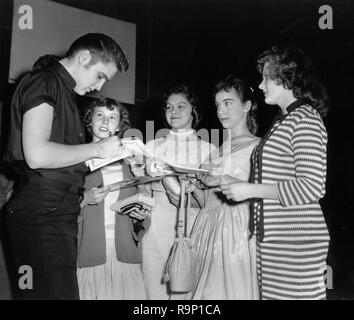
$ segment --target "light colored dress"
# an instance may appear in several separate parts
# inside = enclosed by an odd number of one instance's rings
[[[151,212],[151,224],[142,241],[143,257],[142,269],[147,299],[158,300],[165,300],[177,297],[181,295],[175,294],[171,295],[166,284],[163,279],[166,263],[176,236],[177,213],[178,211],[177,207],[171,203],[164,187],[161,182],[151,184],[152,194],[156,201],[156,205]],[[148,142],[146,147],[149,153],[160,159],[172,164],[187,165],[198,169],[200,165],[216,147],[198,138],[193,129],[176,133],[171,132],[165,137]],[[199,209],[192,209],[191,214],[187,219],[187,228],[190,232],[196,216]]]
[[[197,253],[197,279],[194,289],[187,295],[186,299],[205,300],[217,300],[221,299],[240,300],[259,299],[256,266],[256,247],[254,239],[249,240],[248,224],[249,220],[249,203],[229,201],[219,192],[213,188],[206,190],[206,200],[205,207],[199,212],[191,234],[191,242]],[[215,150],[211,155],[211,161],[207,166],[221,174],[226,174],[248,182],[250,171],[250,158],[253,150],[259,142],[259,138],[243,136],[235,139],[226,141],[219,150]]]
[[[120,262],[116,257],[115,241],[114,237],[115,223],[115,212],[108,207],[117,201],[119,194],[119,189],[108,194],[104,201],[104,209],[106,244],[106,263],[99,266],[78,268],[77,274],[78,278],[79,290],[81,300],[126,300],[145,299],[145,294],[141,268],[141,264],[133,264]],[[123,180],[122,164],[112,164],[101,169],[104,185],[106,185]]]

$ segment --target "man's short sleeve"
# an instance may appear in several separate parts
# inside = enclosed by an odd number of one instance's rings
[[[50,105],[56,110],[56,98],[58,87],[57,80],[53,74],[49,72],[40,72],[30,76],[28,80],[21,93],[21,111],[22,115],[27,111],[41,104],[46,103]]]

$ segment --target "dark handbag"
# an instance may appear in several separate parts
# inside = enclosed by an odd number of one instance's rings
[[[185,217],[186,211],[184,206],[185,202],[185,185],[186,181],[182,179],[181,186],[181,199],[178,214],[178,223],[177,238],[176,238],[172,248],[171,253],[166,264],[164,280],[169,282],[171,292],[188,292],[192,290],[194,286],[196,275],[196,254],[191,244],[190,240],[186,235]],[[188,192],[187,199],[187,214],[189,214],[191,194]]]

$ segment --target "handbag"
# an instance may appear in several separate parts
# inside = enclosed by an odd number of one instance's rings
[[[185,189],[186,181],[182,179],[181,186],[181,199],[178,214],[177,237],[174,242],[171,252],[166,264],[164,280],[165,282],[169,281],[171,292],[188,292],[193,289],[196,278],[196,254],[186,233],[185,218],[186,210],[184,206],[185,202]],[[191,194],[187,193],[187,213],[189,215]]]

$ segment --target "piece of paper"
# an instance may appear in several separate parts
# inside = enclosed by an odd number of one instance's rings
[[[121,147],[120,151],[119,152],[116,157],[111,158],[107,159],[94,158],[87,161],[86,162],[87,166],[89,167],[91,171],[94,171],[102,167],[112,163],[126,158],[133,155],[131,154],[133,154],[131,150],[124,148],[126,147]]]
[[[155,157],[147,153],[145,144],[140,139],[133,137],[130,138],[125,138],[121,139],[122,146],[121,150],[117,156],[113,158],[107,159],[100,159],[96,158],[86,161],[86,163],[89,167],[91,171],[93,171],[111,163],[133,156],[144,156],[149,159],[149,163],[150,163],[147,167],[147,171],[150,176],[155,177],[159,176],[163,176],[176,173],[195,174],[199,173],[210,174],[210,171],[206,169],[200,169],[193,167],[178,165],[171,164]]]
[[[95,158],[86,161],[87,166],[89,167],[92,172],[100,168],[112,163],[126,158],[135,155],[145,155],[145,145],[141,140],[134,137],[130,138],[124,138],[120,140],[122,146],[119,152],[115,157],[107,159]]]
[[[210,171],[206,169],[202,169],[191,167],[178,165],[174,165],[170,164],[171,167],[174,168],[175,171],[181,173],[185,173],[198,174],[196,173],[210,174]]]
[[[144,143],[139,139],[135,137],[131,137],[129,138],[124,138],[120,140],[120,141],[124,147],[128,150],[129,150],[135,155],[146,155],[146,147]]]
[[[141,176],[143,177],[139,177],[110,184],[111,185],[109,185],[105,187],[109,189],[109,193],[110,192],[120,189],[148,183],[161,180],[163,179],[163,176],[156,177],[146,176]],[[180,174],[170,174],[167,176],[177,176]]]

